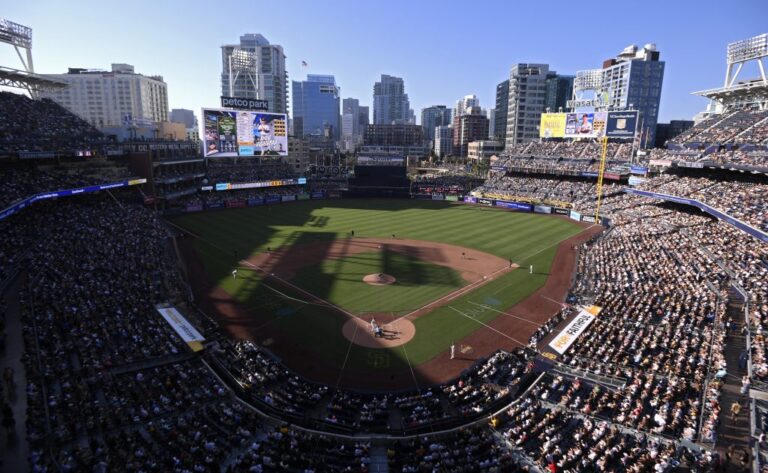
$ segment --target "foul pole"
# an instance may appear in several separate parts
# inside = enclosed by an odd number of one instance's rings
[[[595,223],[600,223],[599,214],[602,196],[602,189],[604,173],[606,159],[607,153],[607,148],[608,138],[603,136],[602,141],[602,151],[597,183],[597,202],[595,212]]]

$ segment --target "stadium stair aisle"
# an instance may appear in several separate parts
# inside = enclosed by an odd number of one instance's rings
[[[746,396],[741,395],[741,379],[747,373],[746,369],[742,369],[739,364],[740,355],[746,351],[746,338],[741,332],[744,322],[743,307],[744,301],[740,294],[731,288],[727,306],[726,315],[732,319],[732,327],[726,339],[725,354],[728,372],[720,400],[720,410],[717,447],[724,459],[728,448],[733,445],[737,450],[749,450],[751,456],[750,441],[750,411]],[[740,402],[741,410],[735,422],[731,420],[731,407],[734,402]]]
[[[24,352],[19,293],[20,286],[25,275],[17,277],[6,289],[4,295],[7,310],[5,320],[6,342],[5,350],[0,355],[0,371],[4,371],[8,367],[13,368],[15,385],[11,393],[3,380],[2,394],[11,406],[15,421],[15,427],[14,432],[10,437],[5,433],[5,429],[0,429],[2,442],[2,462],[0,470],[10,472],[21,472],[28,471],[28,464],[29,446],[27,441],[26,422],[27,415],[26,378],[22,358]]]
[[[370,456],[369,473],[388,473],[388,466],[387,447],[384,445],[372,445],[369,452]]]

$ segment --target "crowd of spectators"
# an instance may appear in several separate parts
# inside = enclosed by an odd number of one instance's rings
[[[532,376],[532,352],[496,353],[448,384],[405,393],[363,394],[316,385],[291,373],[259,346],[250,342],[224,342],[208,356],[235,381],[228,387],[200,360],[194,357],[156,310],[157,303],[188,304],[188,294],[170,248],[169,234],[155,213],[121,196],[94,195],[44,202],[1,222],[0,262],[24,263],[31,282],[22,295],[29,415],[26,420],[34,468],[103,471],[115,468],[214,471],[224,464],[232,471],[324,471],[366,471],[370,462],[370,443],[303,432],[302,428],[270,424],[239,402],[229,390],[235,384],[252,404],[321,430],[388,433],[462,425],[512,403],[491,429],[482,426],[439,437],[421,437],[389,444],[391,467],[400,471],[430,471],[444,467],[453,471],[507,471],[531,462],[549,470],[630,468],[659,471],[684,464],[712,467],[718,458],[683,450],[675,439],[712,443],[717,440],[722,376],[726,366],[724,318],[727,285],[733,280],[748,292],[755,380],[768,380],[765,333],[768,316],[768,250],[746,234],[712,218],[622,193],[621,186],[608,186],[603,209],[613,217],[614,228],[581,249],[574,293],[603,308],[601,314],[559,361],[563,365],[615,380],[619,387],[551,372],[523,395],[520,390]],[[649,181],[647,189],[697,198],[765,230],[765,184],[666,175]],[[496,173],[478,190],[542,201],[556,200],[587,208],[594,204],[594,182],[587,179],[545,179]],[[208,204],[218,199],[260,197],[273,190],[253,189],[194,195],[184,202]],[[70,173],[41,174],[41,185],[88,181],[92,176]],[[17,196],[38,189],[36,181],[2,181]],[[564,309],[530,339],[534,345],[567,316]],[[193,319],[206,334],[218,331],[210,322]],[[294,194],[298,188],[276,188]],[[297,457],[297,448],[309,454]]]
[[[230,342],[222,341],[214,353],[216,361],[243,390],[244,395],[254,403],[280,412],[296,423],[344,432],[370,432],[389,433],[457,425],[486,414],[501,401],[509,401],[516,392],[519,385],[529,372],[528,362],[531,354],[524,351],[514,353],[498,352],[480,363],[454,381],[442,386],[394,394],[366,394],[331,388],[306,381],[286,369],[267,352],[250,341]]]
[[[262,162],[255,162],[254,160],[259,158],[241,158],[233,162],[223,158],[220,160],[209,160],[206,174],[210,183],[227,182],[254,182],[275,179],[285,179],[295,177],[295,173],[290,165],[279,160],[266,160]]]
[[[665,175],[645,182],[639,187],[642,189],[682,197],[687,197],[698,200],[745,222],[763,231],[768,233],[768,182],[759,179],[741,180],[737,181],[711,177],[694,177],[671,175]]]
[[[768,118],[768,112],[747,109],[734,111],[722,116],[716,116],[702,121],[684,133],[674,138],[671,142],[680,144],[689,142],[716,143],[722,144],[736,142],[760,143],[765,135],[755,135],[759,130],[750,130],[757,124]]]
[[[484,181],[474,176],[450,174],[451,175],[436,175],[414,176],[411,182],[411,194],[433,194],[456,195],[465,195]]]
[[[0,156],[15,156],[20,152],[52,152],[72,155],[75,151],[92,149],[105,143],[105,138],[99,131],[77,116],[49,99],[34,100],[24,95],[8,92],[0,92]]]
[[[50,167],[46,169],[30,168],[9,168],[0,170],[0,210],[15,202],[34,195],[40,193],[106,183],[130,178],[132,175],[126,167],[106,166],[104,167]]]

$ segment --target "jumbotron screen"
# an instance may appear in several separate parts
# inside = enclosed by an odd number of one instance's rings
[[[287,120],[286,115],[257,111],[221,109],[202,109],[204,152],[205,157],[215,157],[284,156],[288,155]]]

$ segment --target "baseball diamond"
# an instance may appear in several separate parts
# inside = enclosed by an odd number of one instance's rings
[[[276,210],[266,207],[181,216],[173,222],[196,236],[182,245],[189,265],[200,270],[190,271],[198,297],[235,337],[262,343],[268,339],[270,348],[289,368],[312,380],[358,389],[405,389],[444,382],[498,349],[523,346],[536,328],[535,320],[546,320],[561,308],[555,301],[563,299],[573,273],[574,244],[589,239],[599,228],[554,216],[541,216],[441,202],[373,200],[300,202]],[[405,332],[377,338],[370,330],[364,335],[355,333],[366,325],[350,323],[349,319],[375,320],[381,327],[409,321]],[[448,361],[450,344],[456,340],[474,348],[471,355]],[[396,282],[384,286],[365,284],[366,275],[389,274]],[[239,271],[236,279],[228,277],[228,268],[237,266]],[[536,274],[516,270],[534,264]],[[524,311],[528,324],[519,319]]]

